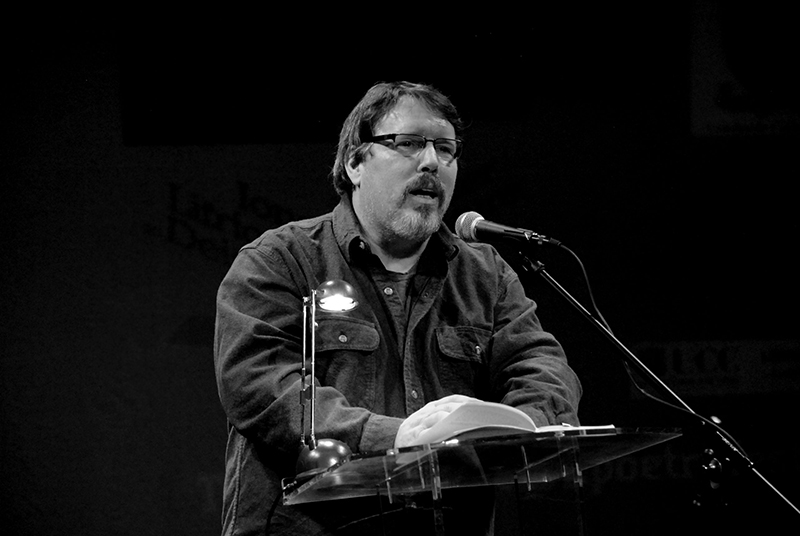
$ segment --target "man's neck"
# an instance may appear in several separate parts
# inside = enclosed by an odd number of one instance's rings
[[[420,241],[405,239],[396,235],[385,236],[390,233],[381,233],[363,224],[363,218],[359,216],[358,201],[354,196],[351,201],[356,220],[363,236],[370,247],[372,253],[377,256],[388,271],[402,273],[407,273],[415,267],[428,243],[430,236]]]
[[[385,247],[373,241],[368,239],[372,252],[380,259],[386,270],[393,272],[406,273],[412,270],[418,262],[428,242],[428,239],[412,248],[396,248]]]

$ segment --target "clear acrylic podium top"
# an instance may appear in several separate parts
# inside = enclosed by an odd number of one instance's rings
[[[284,504],[298,504],[377,495],[408,495],[424,492],[432,493],[434,499],[439,498],[443,489],[462,487],[513,484],[533,485],[567,478],[579,484],[585,470],[680,436],[680,431],[672,429],[642,429],[577,427],[558,431],[506,433],[487,437],[453,439],[439,443],[357,455],[349,460],[302,479],[284,481]]]

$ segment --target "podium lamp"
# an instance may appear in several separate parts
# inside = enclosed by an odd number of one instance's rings
[[[317,307],[326,312],[343,313],[354,309],[359,303],[354,299],[355,291],[351,285],[341,280],[328,280],[312,291],[309,296],[303,298],[303,319],[301,387],[301,438],[302,450],[296,465],[297,477],[309,477],[350,458],[352,453],[347,445],[340,441],[332,439],[317,439],[315,433],[316,399],[316,374],[315,365],[316,343],[316,311]],[[309,412],[308,427],[306,425],[306,412]],[[306,372],[310,364],[310,377]]]

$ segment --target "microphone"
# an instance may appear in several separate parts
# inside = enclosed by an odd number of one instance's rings
[[[478,212],[466,212],[459,216],[455,224],[455,229],[457,236],[468,242],[482,241],[489,242],[496,240],[509,240],[529,242],[544,243],[560,246],[560,241],[541,235],[532,231],[503,225],[485,220]]]

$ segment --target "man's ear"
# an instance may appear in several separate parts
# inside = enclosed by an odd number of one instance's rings
[[[347,162],[345,165],[345,170],[351,182],[355,188],[359,187],[363,173],[364,164],[362,159],[361,163],[356,163],[357,158],[354,154]]]

